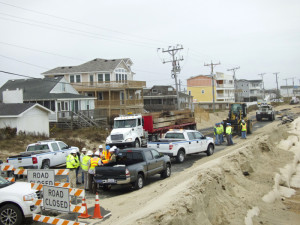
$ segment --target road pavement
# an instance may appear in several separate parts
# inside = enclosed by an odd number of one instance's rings
[[[192,166],[196,162],[207,156],[205,153],[201,153],[187,156],[183,163],[178,163],[172,158],[172,174],[173,176],[182,171]],[[134,191],[130,186],[113,186],[110,191],[99,190],[99,199],[111,198],[116,196],[121,195]],[[271,123],[271,121],[265,120],[258,122],[254,120],[253,128],[253,132]],[[151,185],[152,183],[157,181],[161,179],[159,175],[156,175],[146,180],[145,186]],[[208,128],[199,131],[208,136],[213,136],[212,128]],[[60,218],[74,220],[74,214],[65,214],[57,216]],[[226,142],[221,145],[215,147],[215,153],[223,150],[227,148]],[[94,199],[96,195],[86,192],[86,199]],[[36,222],[28,220],[26,224],[38,225],[42,225],[44,223]],[[61,182],[65,182],[66,176],[58,176],[56,179]],[[236,135],[233,139],[233,143],[241,137]],[[93,213],[93,207],[89,208],[89,214]],[[78,188],[82,188],[82,185],[78,185]],[[80,202],[78,200],[78,205]]]

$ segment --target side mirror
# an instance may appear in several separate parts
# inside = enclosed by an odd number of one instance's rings
[[[200,138],[202,139],[206,139],[206,136],[205,135]]]

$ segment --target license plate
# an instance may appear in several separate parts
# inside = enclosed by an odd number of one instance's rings
[[[116,180],[114,179],[108,179],[107,182],[110,183],[116,183]]]

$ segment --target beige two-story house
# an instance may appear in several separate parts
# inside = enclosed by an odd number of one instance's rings
[[[87,96],[96,97],[95,106],[98,110],[100,114],[105,115],[109,118],[120,114],[133,113],[142,113],[144,105],[143,102],[143,88],[147,86],[145,81],[134,81],[133,78],[135,73],[131,71],[132,62],[130,58],[116,59],[103,59],[97,58],[77,66],[61,66],[42,73],[46,77],[53,77],[62,76],[73,85],[73,86],[79,93]]]

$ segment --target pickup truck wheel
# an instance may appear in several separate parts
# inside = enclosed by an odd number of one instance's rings
[[[171,168],[170,164],[168,164],[167,163],[166,168],[163,172],[162,171],[161,178],[166,178],[170,177],[171,173]]]
[[[185,154],[183,150],[180,150],[177,155],[176,159],[178,163],[182,163],[185,159]]]
[[[206,152],[207,156],[209,156],[213,154],[214,152],[214,147],[211,143],[208,147]]]
[[[23,215],[21,211],[16,205],[12,204],[6,204],[0,208],[0,224],[3,225],[19,225],[22,223],[23,219]]]
[[[42,169],[50,169],[50,162],[48,160],[44,160],[46,161],[43,161],[41,168]]]
[[[140,147],[140,143],[138,139],[136,139],[134,145],[134,147],[139,148]]]
[[[142,174],[138,174],[137,179],[134,185],[134,189],[138,190],[142,188],[143,188],[144,184],[144,178]]]

